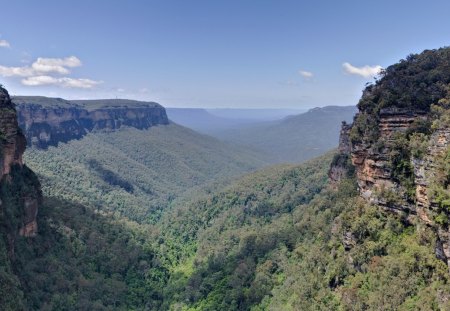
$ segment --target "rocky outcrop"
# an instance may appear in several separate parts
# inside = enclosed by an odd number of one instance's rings
[[[6,228],[6,232],[3,232],[7,237],[6,241],[9,246],[10,253],[13,253],[13,247],[17,234],[27,237],[31,237],[37,235],[37,215],[39,206],[42,198],[40,185],[34,173],[26,167],[23,163],[22,157],[26,147],[26,140],[21,130],[18,125],[16,111],[7,91],[0,86],[0,189],[0,220],[2,228]]]
[[[165,109],[161,106],[155,103],[140,102],[125,100],[79,101],[72,102],[61,99],[38,97],[16,97],[12,100],[17,104],[19,125],[23,130],[30,146],[44,149],[50,146],[55,146],[59,143],[81,138],[91,131],[104,129],[113,130],[125,126],[133,127],[139,129],[147,129],[153,126],[168,124],[168,120]]]
[[[338,152],[333,159],[328,172],[328,176],[330,180],[330,183],[333,188],[337,187],[338,183],[349,175],[349,163],[351,148],[349,134],[352,126],[343,121],[340,132]]]
[[[10,173],[11,168],[14,164],[23,165],[22,156],[26,146],[26,142],[24,137],[18,126],[15,108],[10,99],[6,89],[0,88],[0,127],[1,149],[0,160],[0,177],[2,178]]]
[[[415,213],[415,207],[407,202],[405,192],[396,180],[393,178],[391,160],[391,153],[396,142],[396,134],[405,133],[416,122],[427,119],[427,114],[422,111],[417,111],[404,109],[393,108],[389,109],[383,109],[379,112],[378,119],[378,127],[376,130],[378,135],[376,143],[368,143],[363,139],[355,143],[351,144],[350,150],[352,162],[355,167],[358,184],[361,196],[373,203],[375,203],[394,210],[394,211],[405,210],[409,213]],[[390,194],[390,198],[386,200],[386,194]]]
[[[343,122],[337,159],[341,159],[346,156],[350,157],[355,170],[360,195],[369,202],[391,212],[407,214],[406,220],[412,223],[420,222],[435,229],[438,239],[435,249],[436,256],[447,262],[450,268],[450,238],[449,215],[439,222],[436,221],[436,216],[442,211],[430,195],[430,187],[437,174],[442,174],[442,167],[438,167],[438,160],[448,149],[450,145],[450,128],[444,127],[432,130],[432,134],[424,135],[423,145],[425,149],[420,157],[411,152],[411,147],[407,144],[407,157],[401,165],[412,168],[412,175],[410,189],[394,176],[393,158],[399,147],[399,134],[406,138],[406,133],[416,131],[418,124],[424,123],[432,117],[430,113],[419,110],[391,108],[379,110],[379,114],[371,117],[376,119],[377,126],[371,132],[372,138],[368,138],[369,134],[351,139],[352,127]],[[331,185],[336,184],[345,174],[341,161],[334,161],[331,166],[329,174]],[[355,117],[355,122],[361,117],[359,112]],[[412,190],[413,194],[407,193]]]

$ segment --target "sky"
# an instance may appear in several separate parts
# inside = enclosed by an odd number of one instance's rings
[[[355,0],[328,1],[248,0],[160,0],[129,0],[125,1],[105,0],[50,1],[46,0],[0,0],[1,9],[0,26],[0,82],[14,95],[38,95],[70,99],[125,98],[158,102],[167,107],[238,108],[307,108],[331,105],[356,105],[366,83],[373,81],[378,71],[396,62],[410,54],[449,45],[450,33],[450,1],[382,0],[373,1]]]

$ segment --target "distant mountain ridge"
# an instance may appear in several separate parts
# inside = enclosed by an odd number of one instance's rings
[[[17,108],[19,125],[23,130],[29,145],[44,149],[50,146],[55,146],[59,143],[81,138],[91,131],[99,129],[117,129],[123,126],[128,126],[140,129],[147,129],[153,126],[170,124],[165,109],[157,103],[118,99],[96,100],[84,100],[70,101],[58,98],[16,96],[12,98]]]
[[[214,136],[218,132],[231,129],[237,129],[242,127],[251,125],[256,123],[257,121],[249,119],[225,118],[213,114],[206,109],[200,108],[166,108],[169,119],[183,126],[185,126],[197,131]]]
[[[289,162],[293,163],[305,161],[321,154],[337,146],[339,131],[342,121],[346,121],[350,122],[357,111],[356,106],[325,106],[327,107],[314,108],[304,113],[287,117],[278,121],[266,122],[262,122],[250,127],[233,130],[225,131],[216,136],[221,139],[235,143],[252,147],[270,155],[273,163]]]

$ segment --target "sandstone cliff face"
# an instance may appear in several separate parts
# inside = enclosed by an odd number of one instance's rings
[[[22,165],[22,155],[25,149],[26,141],[18,126],[15,108],[10,99],[6,90],[0,88],[0,124],[1,146],[1,163],[0,161],[1,168],[0,173],[2,178],[10,173],[11,166],[15,164]]]
[[[19,126],[23,129],[29,145],[44,149],[50,146],[55,146],[60,142],[67,142],[74,139],[80,139],[88,133],[95,130],[107,129],[112,130],[117,129],[123,126],[128,126],[140,129],[147,129],[152,126],[168,124],[169,123],[164,107],[154,104],[151,105],[142,103],[138,106],[121,106],[101,107],[93,109],[89,109],[82,105],[60,99],[53,105],[38,104],[34,98],[21,97],[14,100],[18,103],[17,107],[18,113]],[[48,102],[55,102],[56,99],[49,99]],[[45,98],[39,98],[39,101],[45,101]]]
[[[18,125],[15,107],[11,100],[7,91],[0,87],[0,184],[1,188],[0,195],[0,218],[3,228],[9,228],[6,233],[11,252],[13,251],[13,245],[17,234],[28,237],[33,236],[37,234],[37,223],[36,219],[38,210],[41,200],[41,194],[40,185],[34,173],[27,168],[23,163],[22,156],[26,147],[26,141],[24,136]]]
[[[352,127],[343,120],[340,132],[339,141],[338,154],[334,158],[329,170],[328,175],[332,187],[336,188],[339,182],[343,179],[348,176],[349,172],[348,164],[351,148],[349,136],[349,133]]]
[[[415,212],[414,206],[404,202],[400,204],[394,204],[398,202],[387,202],[378,194],[388,191],[392,191],[405,200],[405,195],[404,191],[394,179],[392,175],[391,155],[390,154],[396,143],[395,138],[397,134],[406,132],[414,122],[427,119],[427,114],[422,111],[417,111],[402,109],[392,108],[390,109],[382,109],[379,114],[377,131],[378,133],[378,140],[376,144],[364,142],[364,140],[351,144],[350,148],[352,162],[356,170],[358,185],[362,196],[371,202],[379,204],[389,208],[400,209],[400,210],[407,209],[411,212]]]
[[[366,139],[359,139],[355,142],[350,139],[352,127],[343,123],[341,133],[339,149],[339,158],[349,156],[354,167],[360,195],[369,202],[389,211],[407,214],[406,219],[412,223],[419,221],[434,228],[438,237],[436,248],[436,255],[443,260],[450,266],[450,228],[447,220],[442,223],[436,222],[436,215],[440,212],[437,204],[430,195],[430,187],[437,174],[442,174],[442,167],[438,167],[437,160],[450,148],[450,128],[444,127],[434,130],[424,143],[426,146],[425,153],[419,158],[412,155],[409,156],[410,165],[413,170],[413,185],[414,193],[413,197],[407,195],[407,189],[393,176],[392,153],[398,147],[397,135],[412,130],[417,122],[429,120],[430,115],[422,111],[407,111],[399,109],[380,110],[377,120],[378,141],[369,144]],[[332,185],[341,180],[345,173],[342,165],[337,161],[331,165],[329,176]],[[355,120],[359,117],[355,115]]]

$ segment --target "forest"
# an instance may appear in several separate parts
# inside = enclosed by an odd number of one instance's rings
[[[300,164],[283,164],[267,166],[268,160],[253,149],[240,150],[238,146],[225,143],[174,124],[140,130],[126,127],[118,130],[93,132],[80,139],[43,150],[31,148],[25,153],[25,166],[14,165],[10,177],[1,181],[2,208],[0,215],[0,305],[3,310],[253,310],[450,310],[450,276],[447,263],[437,255],[440,230],[448,229],[450,193],[450,147],[444,144],[444,153],[430,155],[431,134],[450,127],[449,47],[410,56],[385,70],[376,82],[365,89],[349,137],[352,147],[366,147],[371,151],[386,152],[390,175],[385,178],[406,189],[405,197],[393,197],[389,190],[380,194],[384,201],[371,201],[360,195],[361,179],[351,155],[334,150]],[[433,216],[427,224],[407,209],[395,209],[399,202],[415,203],[416,176],[412,159],[432,161],[434,173],[428,184]],[[22,204],[20,194],[40,182],[44,196],[38,214],[39,233],[35,237],[18,236],[13,239],[10,233],[22,215],[16,207]],[[382,141],[378,123],[385,108],[426,112],[427,119],[408,123],[408,130],[394,134],[390,141]],[[338,165],[342,173],[336,182],[330,179],[330,169]]]

